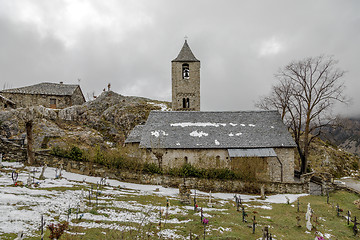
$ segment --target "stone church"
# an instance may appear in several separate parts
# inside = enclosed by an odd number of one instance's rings
[[[129,135],[125,142],[129,146],[135,147],[135,152],[140,152],[143,161],[156,163],[164,169],[177,168],[187,163],[199,168],[226,168],[236,172],[240,172],[248,174],[255,179],[262,181],[275,182],[294,182],[294,152],[296,145],[291,135],[282,121],[278,112],[274,111],[216,111],[212,112],[200,111],[200,61],[195,57],[186,40],[180,52],[172,62],[172,105],[173,111],[164,112],[160,111],[152,111],[149,116],[145,125],[136,126]]]

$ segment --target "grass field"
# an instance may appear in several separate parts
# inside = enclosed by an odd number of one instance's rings
[[[193,206],[184,205],[180,203],[177,189],[151,185],[143,185],[124,183],[113,180],[107,180],[107,184],[99,189],[98,199],[96,205],[96,183],[101,179],[82,175],[63,172],[63,179],[54,179],[54,169],[47,168],[44,181],[37,180],[41,168],[36,169],[8,163],[0,171],[0,239],[14,239],[21,230],[25,233],[25,239],[40,239],[40,220],[42,214],[47,224],[56,223],[69,219],[69,228],[59,239],[190,239],[190,233],[193,239],[204,239],[204,227],[201,222],[200,211],[194,211]],[[294,195],[290,194],[270,196],[265,200],[260,200],[259,196],[240,195],[243,200],[243,206],[247,215],[247,223],[242,222],[242,212],[236,210],[233,194],[212,194],[212,207],[208,206],[209,194],[197,191],[197,205],[203,208],[203,214],[209,221],[205,229],[205,239],[259,239],[262,235],[261,229],[265,226],[269,226],[273,239],[313,239],[321,235],[326,239],[359,239],[352,233],[353,222],[348,225],[345,216],[337,216],[336,205],[338,204],[343,211],[340,215],[345,215],[349,209],[353,216],[360,216],[360,210],[352,203],[360,197],[354,194],[342,191],[330,193],[329,205],[325,196]],[[11,177],[11,172],[17,168],[19,174],[18,181],[26,182],[28,175],[27,170],[36,170],[34,182],[40,182],[38,187],[14,186]],[[314,228],[310,233],[305,226],[305,216],[308,202],[314,211],[312,222]],[[256,221],[256,229],[254,235],[250,226],[255,215]],[[48,239],[50,231],[46,230],[44,239]],[[91,203],[89,201],[89,192],[92,188]],[[297,198],[301,207],[297,212]],[[85,206],[83,211],[78,210],[83,203]],[[300,219],[300,228],[297,223],[297,215]],[[169,209],[165,208],[168,200],[170,204]],[[286,198],[290,199],[289,205]]]

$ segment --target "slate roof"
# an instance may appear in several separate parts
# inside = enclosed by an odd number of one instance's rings
[[[134,127],[128,136],[125,142],[126,143],[134,143],[138,142],[138,144],[141,140],[141,137],[144,126],[145,125],[138,125]]]
[[[140,147],[147,148],[195,149],[198,148],[223,148],[227,149],[254,148],[291,147],[296,147],[295,143],[281,119],[280,114],[276,111],[250,111],[228,112],[206,112],[192,111],[188,112],[180,111],[165,112],[157,111],[152,111],[149,116],[145,126],[141,134]]]
[[[1,91],[0,92],[7,93],[13,93],[32,94],[50,95],[65,96],[69,96],[73,94],[76,89],[80,85],[67,84],[53,83],[43,82],[45,83],[41,83],[29,86],[17,88],[10,89],[6,89]]]
[[[197,60],[196,58],[192,52],[187,42],[187,40],[185,40],[184,44],[181,50],[178,55],[172,62],[199,62],[198,58]]]

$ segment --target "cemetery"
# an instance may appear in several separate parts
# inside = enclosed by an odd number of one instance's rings
[[[185,182],[178,188],[163,187],[159,185],[146,185],[122,182],[104,177],[96,177],[68,172],[64,169],[44,166],[35,167],[25,166],[19,162],[2,162],[0,172],[0,239],[135,239],[139,238],[150,239],[288,239],[288,235],[295,239],[359,239],[358,230],[360,212],[358,204],[359,195],[344,191],[333,191],[321,196],[314,196],[306,194],[286,194],[268,195],[262,190],[260,195],[208,192],[192,189]]]

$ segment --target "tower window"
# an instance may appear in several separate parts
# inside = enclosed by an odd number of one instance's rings
[[[190,108],[190,102],[189,98],[183,98],[183,108]]]
[[[185,63],[182,65],[182,73],[183,79],[189,79],[189,64]]]

